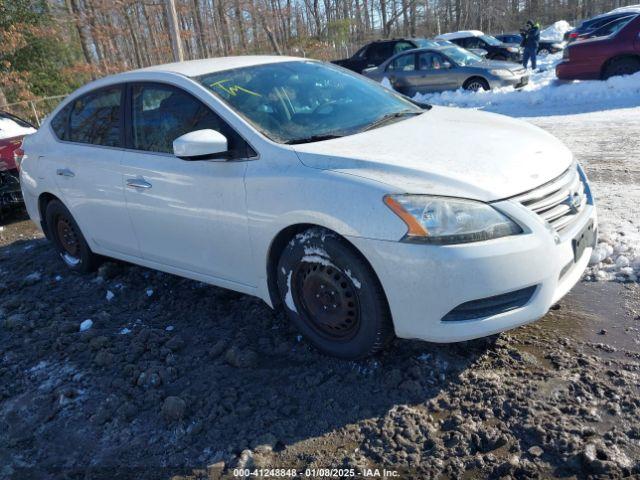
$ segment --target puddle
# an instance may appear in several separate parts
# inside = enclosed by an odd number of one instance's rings
[[[621,350],[637,353],[640,349],[640,287],[636,284],[624,284],[612,282],[581,282],[560,302],[561,308],[557,310],[551,310],[538,324],[542,331],[548,334],[563,337],[569,337],[582,342],[600,344],[613,347],[617,350]]]

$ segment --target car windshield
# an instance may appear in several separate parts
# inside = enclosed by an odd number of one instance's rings
[[[424,112],[424,110],[408,100],[374,82],[336,66],[314,61],[289,61],[241,68],[212,73],[198,77],[198,81],[220,98],[266,136],[279,143],[303,143],[361,132],[385,119],[399,119]]]
[[[459,47],[447,47],[441,51],[452,60],[459,66],[468,66],[476,64],[483,61],[481,57],[469,51]]]
[[[501,45],[501,42],[492,36],[488,35],[483,35],[479,38],[481,38],[488,44],[493,46],[497,46]]]

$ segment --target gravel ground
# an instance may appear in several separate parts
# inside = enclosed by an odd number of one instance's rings
[[[124,263],[106,262],[97,273],[83,276],[67,272],[51,247],[22,216],[5,220],[0,242],[0,478],[198,478],[232,477],[233,468],[353,468],[360,474],[367,468],[394,469],[404,478],[640,478],[640,353],[640,286],[636,283],[582,283],[540,322],[495,337],[447,346],[397,339],[384,354],[364,362],[344,362],[322,356],[307,345],[289,325],[283,314],[273,312],[257,299]]]

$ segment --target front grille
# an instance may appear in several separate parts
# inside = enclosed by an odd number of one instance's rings
[[[508,312],[523,307],[528,304],[537,289],[537,286],[532,286],[523,289],[491,297],[475,300],[461,304],[452,310],[442,318],[442,321],[463,321],[484,318]]]
[[[544,220],[550,224],[557,233],[570,226],[577,219],[588,203],[588,197],[585,184],[575,164],[559,177],[531,191],[513,198],[537,214]]]

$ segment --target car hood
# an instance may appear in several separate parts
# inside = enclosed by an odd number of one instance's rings
[[[485,60],[478,64],[485,68],[496,69],[507,69],[511,71],[517,72],[521,71],[526,72],[522,65],[514,62],[503,61],[491,60]]]
[[[556,138],[531,124],[500,115],[465,109],[434,107],[423,114],[379,128],[342,138],[293,146],[302,164],[312,168],[334,171],[357,176],[384,183],[394,188],[391,193],[412,193],[462,197],[490,201],[507,198],[532,189],[557,177],[569,167],[573,160],[571,152]]]

